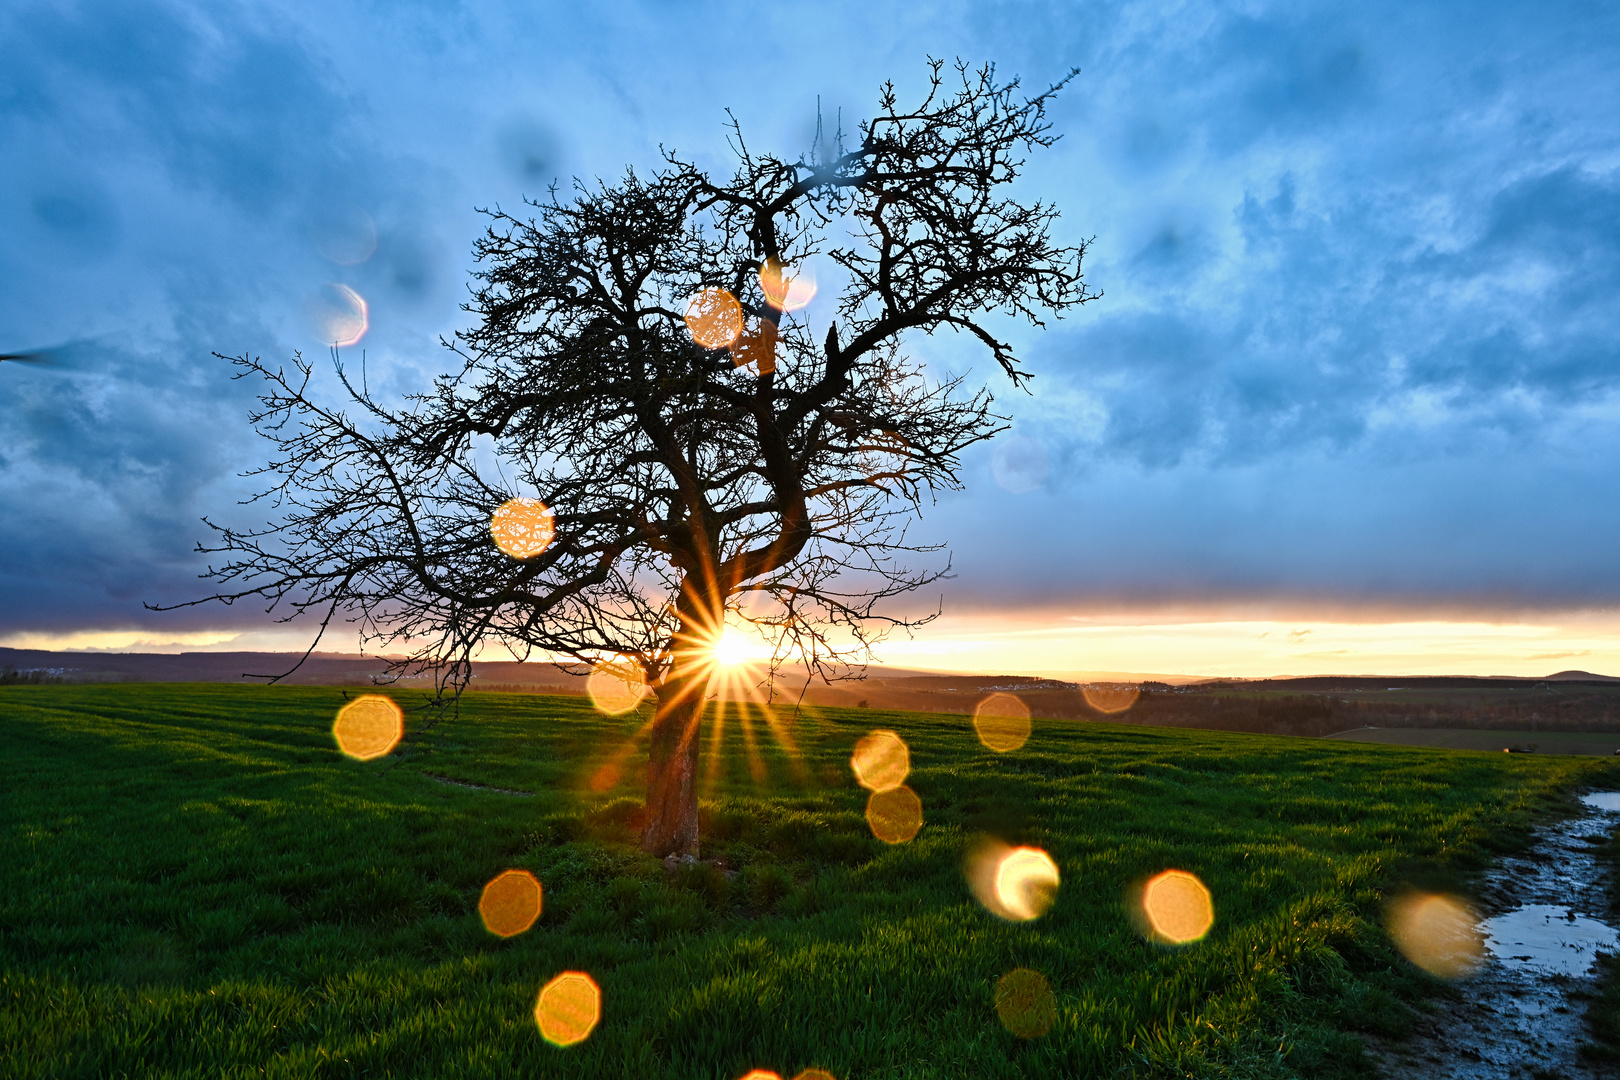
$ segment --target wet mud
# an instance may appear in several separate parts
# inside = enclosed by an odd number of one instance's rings
[[[1616,950],[1617,932],[1604,922],[1607,905],[1607,867],[1596,858],[1595,849],[1620,821],[1620,792],[1584,796],[1585,813],[1538,829],[1533,847],[1519,855],[1505,858],[1485,876],[1479,896],[1487,954],[1477,973],[1458,986],[1459,998],[1438,1002],[1434,1011],[1421,1016],[1411,1037],[1401,1041],[1375,1041],[1369,1048],[1386,1076],[1406,1080],[1593,1080],[1611,1075],[1583,1064],[1578,1051],[1584,1039],[1584,1001],[1597,987],[1593,965],[1597,952]]]

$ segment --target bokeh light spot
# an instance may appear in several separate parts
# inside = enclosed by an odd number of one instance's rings
[[[369,328],[369,309],[365,300],[353,288],[332,282],[306,300],[306,312],[316,334],[323,343],[344,348],[358,343]]]
[[[1040,1037],[1050,1030],[1056,1019],[1055,997],[1046,978],[1038,972],[1027,968],[1018,968],[1004,975],[997,983],[994,993],[995,1009],[1004,1026],[1015,1036],[1026,1039]]]
[[[794,1080],[836,1080],[836,1077],[831,1073],[823,1069],[811,1067],[802,1071],[794,1077]]]
[[[767,301],[772,306],[783,311],[796,311],[808,305],[815,296],[817,287],[814,274],[808,264],[789,266],[774,259],[767,259],[760,270],[759,280]]]
[[[529,930],[540,916],[542,910],[543,890],[540,882],[529,870],[509,869],[498,875],[485,886],[479,902],[479,914],[487,930],[498,936],[511,937]]]
[[[332,730],[339,748],[345,755],[361,760],[370,760],[386,755],[397,745],[403,736],[404,730],[402,709],[391,699],[381,695],[369,694],[358,697],[344,706],[338,713]]]
[[[761,1069],[752,1069],[739,1080],[782,1080],[781,1075],[771,1070]]]
[[[856,743],[850,762],[851,768],[860,786],[875,792],[885,791],[899,786],[904,783],[910,768],[909,748],[896,732],[885,730],[874,730]]]
[[[909,787],[902,785],[873,793],[868,800],[866,815],[871,830],[878,839],[890,844],[904,843],[914,838],[923,823],[921,801]]]
[[[598,661],[587,680],[587,692],[597,710],[608,715],[621,715],[635,708],[643,699],[647,691],[644,672],[640,664],[622,656],[613,659]]]
[[[776,344],[779,336],[777,324],[767,319],[750,319],[732,349],[733,362],[737,367],[755,363],[760,375],[769,374],[776,369]]]
[[[742,332],[743,315],[740,303],[725,289],[709,287],[701,290],[690,299],[685,315],[685,320],[694,341],[703,348],[710,349],[728,348]]]
[[[1106,714],[1116,714],[1129,710],[1139,697],[1140,692],[1138,688],[1133,686],[1098,686],[1083,688],[1082,693],[1089,707]]]
[[[515,559],[524,560],[540,554],[550,546],[555,536],[555,515],[544,502],[534,498],[517,497],[508,500],[495,510],[492,516],[490,530],[495,543],[502,552]]]
[[[1198,877],[1186,871],[1171,869],[1151,878],[1142,889],[1141,908],[1152,937],[1164,943],[1185,944],[1199,940],[1206,935],[1215,920],[1211,894]]]
[[[1060,881],[1058,867],[1048,854],[1039,848],[1029,847],[1013,848],[997,840],[989,840],[975,846],[967,856],[964,867],[969,886],[977,899],[993,914],[1010,921],[1029,921],[1045,913],[1055,900]]]
[[[601,1018],[601,995],[599,987],[589,976],[581,972],[569,971],[558,975],[541,989],[534,1011],[535,1019],[544,1038],[556,1046],[564,1047],[576,1044],[587,1038]]]
[[[1395,901],[1388,912],[1390,933],[1398,948],[1413,964],[1437,977],[1453,980],[1470,976],[1482,965],[1484,957],[1484,940],[1476,914],[1468,903],[1459,897],[1440,894],[1408,894]]]
[[[980,740],[987,747],[998,752],[1007,752],[1019,749],[1029,738],[1031,731],[1030,712],[1024,702],[1012,693],[996,692],[980,701],[975,709],[974,725]]]

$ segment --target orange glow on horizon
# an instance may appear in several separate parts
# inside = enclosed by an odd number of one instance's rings
[[[529,870],[509,869],[498,875],[486,885],[480,897],[479,908],[480,917],[489,932],[505,939],[528,931],[542,914],[543,889],[540,882]]]
[[[1169,869],[1151,878],[1142,888],[1139,902],[1141,915],[1145,920],[1149,937],[1163,944],[1183,945],[1198,941],[1206,935],[1215,921],[1211,893],[1197,876],[1183,870]]]
[[[1030,1039],[1045,1035],[1056,1021],[1055,997],[1046,978],[1039,972],[1026,968],[1017,968],[1005,975],[997,982],[994,993],[994,1005],[999,1018],[1008,1031],[1019,1038]]]
[[[555,1046],[565,1047],[580,1043],[589,1035],[601,1018],[601,992],[594,980],[583,972],[569,971],[558,975],[540,991],[534,1011],[535,1019],[543,1037]]]
[[[1401,897],[1391,904],[1388,914],[1389,933],[1399,949],[1415,965],[1433,975],[1450,980],[1465,978],[1477,971],[1484,961],[1484,940],[1476,913],[1466,900],[1453,895],[1412,893]]]
[[[878,839],[891,845],[907,842],[914,838],[923,824],[922,807],[919,797],[907,786],[902,785],[873,793],[868,800],[866,815],[871,830]]]
[[[393,700],[382,695],[368,694],[357,697],[339,710],[333,726],[333,735],[342,753],[358,760],[372,760],[386,755],[401,741],[404,731],[402,710]]]
[[[689,302],[684,318],[694,341],[703,348],[714,350],[730,347],[743,329],[743,313],[740,303],[729,291],[716,287],[706,287],[695,294]]]
[[[910,771],[909,747],[896,732],[881,729],[872,731],[857,742],[850,760],[851,768],[859,784],[873,792],[885,791],[902,785]]]
[[[514,559],[525,560],[543,553],[551,544],[555,536],[555,517],[552,511],[544,502],[534,498],[516,497],[506,501],[492,513],[490,529],[493,540],[501,551]]]
[[[1003,753],[1020,749],[1027,741],[1031,732],[1030,712],[1027,705],[1014,694],[996,692],[980,701],[975,709],[973,723],[980,740],[987,748]]]

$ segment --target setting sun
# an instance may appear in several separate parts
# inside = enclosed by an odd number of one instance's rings
[[[731,627],[726,627],[712,649],[714,660],[718,665],[729,667],[743,663],[752,658],[755,649],[743,633]]]

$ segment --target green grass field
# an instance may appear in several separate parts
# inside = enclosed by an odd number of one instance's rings
[[[671,1077],[734,1080],[756,1066],[788,1076],[815,1065],[838,1077],[1360,1076],[1359,1030],[1399,1034],[1415,1000],[1437,988],[1394,955],[1377,920],[1384,893],[1402,883],[1464,877],[1576,785],[1620,782],[1610,761],[1445,751],[1045,720],[1021,750],[999,756],[979,746],[965,717],[830,710],[744,726],[733,716],[704,749],[706,854],[738,873],[703,866],[673,875],[633,847],[640,756],[626,748],[642,718],[601,719],[578,699],[472,694],[461,714],[381,762],[353,763],[335,752],[329,728],[343,690],[147,684],[0,688],[0,1074],[21,1077]],[[1054,908],[1033,923],[1007,924],[982,909],[964,884],[963,853],[983,834],[1047,849],[1064,875]],[[913,841],[890,848],[871,837],[847,762],[854,740],[880,726],[908,741],[927,823]],[[1169,866],[1196,872],[1212,890],[1218,919],[1205,941],[1175,949],[1142,940],[1126,908],[1130,885]],[[560,1050],[540,1039],[531,1015],[539,986],[569,968],[589,972],[603,988],[603,1020],[586,1042]],[[475,912],[481,886],[506,867],[530,868],[545,884],[545,913],[532,931],[506,941],[489,935]],[[1057,1021],[1045,1036],[1020,1040],[1002,1027],[992,1002],[996,980],[1017,966],[1041,971],[1055,992]],[[621,782],[599,793],[588,782],[618,764]]]

